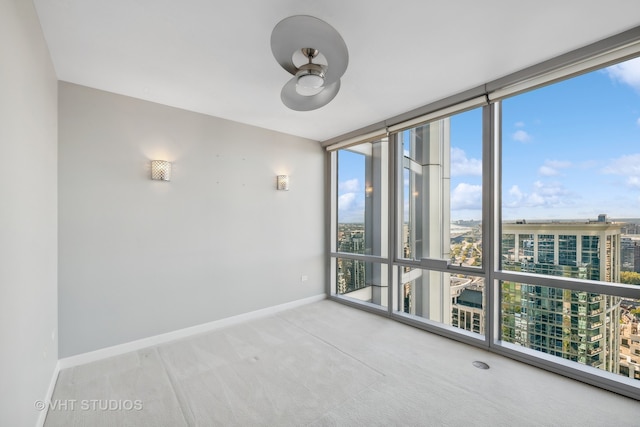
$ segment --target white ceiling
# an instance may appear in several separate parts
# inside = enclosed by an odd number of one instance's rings
[[[57,74],[61,80],[322,141],[394,116],[456,93],[472,88],[544,60],[640,25],[639,0],[540,0],[527,2],[510,0],[225,0],[34,0]],[[337,97],[326,106],[308,113],[288,110],[280,101],[280,89],[291,77],[273,58],[270,46],[271,31],[281,19],[298,14],[311,15],[326,21],[341,34],[349,50],[349,64]]]

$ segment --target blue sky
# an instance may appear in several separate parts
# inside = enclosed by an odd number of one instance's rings
[[[640,216],[640,58],[508,99],[503,102],[503,219],[529,218],[533,219],[588,218],[594,219],[601,212],[615,218]]]
[[[504,100],[502,111],[503,169],[502,176],[503,219],[595,219],[600,212],[615,218],[640,216],[640,58]],[[477,109],[451,117],[451,219],[481,219],[481,110]],[[362,156],[341,152],[339,162],[339,222],[361,222],[364,202],[364,164]]]

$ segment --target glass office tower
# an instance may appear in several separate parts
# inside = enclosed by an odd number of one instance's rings
[[[620,298],[601,294],[517,283],[502,282],[502,340],[619,374],[620,340]],[[507,270],[618,283],[620,279],[620,258],[621,226],[607,222],[602,215],[598,221],[588,222],[528,223],[524,221],[503,224],[502,247],[502,267]]]

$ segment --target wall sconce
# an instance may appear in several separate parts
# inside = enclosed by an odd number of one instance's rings
[[[170,181],[171,177],[171,163],[167,161],[161,160],[151,160],[151,180],[159,180]]]
[[[288,175],[278,175],[277,178],[277,190],[281,190],[288,191],[289,189],[289,179]]]

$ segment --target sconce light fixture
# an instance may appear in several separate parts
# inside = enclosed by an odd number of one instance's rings
[[[281,190],[288,191],[289,189],[289,179],[288,175],[278,175],[277,178],[277,190]]]
[[[171,163],[167,161],[161,160],[152,160],[151,165],[151,180],[159,180],[170,181],[171,177]]]

